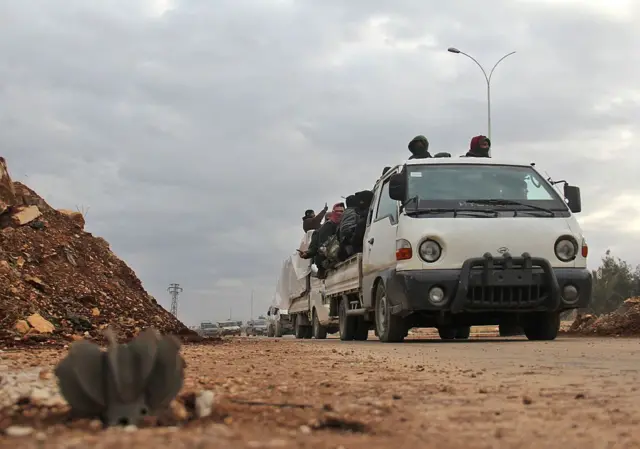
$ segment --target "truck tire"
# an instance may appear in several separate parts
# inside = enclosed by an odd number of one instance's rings
[[[283,335],[283,331],[282,326],[279,320],[275,323],[274,337],[279,338],[281,338]]]
[[[384,285],[380,282],[376,288],[375,297],[375,324],[380,342],[402,342],[406,334],[406,325],[401,317],[391,314],[390,308]]]
[[[274,337],[275,334],[275,330],[273,325],[271,324],[269,324],[267,330],[267,337],[271,338]]]
[[[526,317],[524,325],[523,324],[524,333],[529,340],[538,341],[546,341],[555,340],[558,334],[560,327],[560,318],[559,313],[533,313]]]
[[[318,339],[327,339],[327,328],[321,325],[317,316],[316,311],[314,307],[312,314],[312,330],[313,338]]]
[[[453,340],[456,338],[457,334],[457,328],[452,326],[445,326],[438,328],[438,333],[442,341],[443,340]]]
[[[354,340],[359,341],[365,341],[368,339],[369,331],[369,322],[365,322],[364,317],[353,317],[357,318],[355,327],[354,336]]]
[[[460,340],[470,339],[469,338],[470,336],[471,326],[459,326],[457,329],[455,339]]]
[[[339,326],[340,340],[345,341],[350,341],[354,339],[356,323],[354,319],[356,317],[348,316],[346,313],[349,308],[348,298],[344,298],[340,301],[339,310]]]

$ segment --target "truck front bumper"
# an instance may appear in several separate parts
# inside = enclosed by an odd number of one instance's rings
[[[399,315],[408,315],[414,312],[468,313],[505,312],[509,313],[534,312],[554,312],[587,307],[591,301],[592,291],[592,274],[587,268],[553,268],[547,259],[533,258],[526,253],[519,257],[512,257],[507,254],[500,258],[494,258],[487,254],[479,258],[468,259],[460,269],[400,271],[391,273],[387,279],[386,290],[392,313]],[[438,296],[443,298],[439,301],[434,301]],[[437,292],[442,295],[432,295]]]

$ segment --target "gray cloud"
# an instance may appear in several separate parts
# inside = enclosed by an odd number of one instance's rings
[[[640,204],[635,179],[640,160],[634,144],[640,130],[639,61],[638,6],[630,7],[626,16],[614,15],[596,2],[581,3],[506,1],[471,2],[363,1],[163,1],[95,3],[69,0],[36,4],[14,1],[1,3],[0,54],[0,130],[11,171],[57,207],[90,206],[87,229],[106,238],[116,252],[134,268],[152,294],[168,307],[167,284],[178,281],[185,287],[180,312],[186,322],[227,317],[230,306],[240,319],[248,317],[250,291],[254,288],[256,309],[264,310],[272,297],[281,262],[299,242],[302,210],[338,201],[342,195],[371,186],[383,167],[404,158],[407,140],[417,133],[427,134],[433,148],[462,154],[471,136],[486,131],[485,83],[478,68],[466,58],[446,52],[448,46],[458,46],[488,66],[509,51],[518,50],[496,70],[493,83],[493,151],[535,161],[555,178],[564,178],[582,187],[585,211],[583,217],[594,265],[607,247],[638,264],[640,210],[625,205]],[[173,8],[157,15],[166,2]]]

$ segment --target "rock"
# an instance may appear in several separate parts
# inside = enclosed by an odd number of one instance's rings
[[[44,334],[50,333],[55,330],[55,326],[51,323],[42,317],[40,314],[37,313],[32,315],[27,318],[27,322],[37,331]]]
[[[58,213],[59,212],[69,217],[73,222],[73,223],[81,229],[84,229],[86,223],[85,220],[84,216],[81,212],[65,209],[58,209]]]
[[[186,421],[189,415],[185,406],[179,401],[173,400],[170,405],[172,416],[175,420],[180,421]]]
[[[0,157],[0,215],[18,203],[14,185],[9,174],[6,162],[4,158]]]
[[[214,401],[214,395],[213,391],[208,390],[204,390],[196,396],[195,405],[196,416],[199,418],[207,417],[211,414]]]
[[[25,275],[24,278],[25,282],[29,283],[30,284],[36,288],[42,291],[46,290],[46,285],[40,278],[29,275]]]
[[[96,317],[100,316],[100,310],[97,308],[93,308],[92,311],[92,316]]]
[[[23,334],[27,333],[30,329],[29,323],[27,321],[23,320],[18,320],[15,325],[15,330],[22,334]]]
[[[12,215],[13,221],[20,226],[25,225],[35,220],[40,217],[42,213],[37,206],[19,206],[16,210]]]
[[[13,425],[5,429],[5,435],[12,437],[22,437],[30,435],[35,431],[32,427]]]

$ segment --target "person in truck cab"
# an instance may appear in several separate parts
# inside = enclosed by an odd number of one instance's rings
[[[316,215],[313,209],[306,210],[304,216],[302,217],[303,225],[303,229],[305,233],[311,230],[315,230],[319,229],[322,223],[322,220],[326,213],[328,209],[326,202],[325,205],[318,215]]]
[[[430,158],[432,157],[428,150],[429,148],[429,143],[426,137],[422,135],[418,135],[411,140],[408,145],[408,148],[413,155],[408,159],[415,159]]]
[[[480,135],[472,138],[470,144],[470,148],[464,157],[481,157],[486,158],[490,157],[489,152],[491,145],[490,140],[486,136]]]

